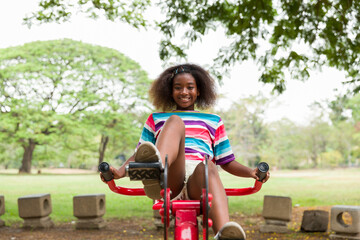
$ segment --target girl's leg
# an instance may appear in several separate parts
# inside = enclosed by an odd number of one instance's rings
[[[229,221],[228,204],[227,197],[216,166],[212,161],[208,161],[208,173],[209,193],[213,194],[212,204],[211,208],[209,212],[209,216],[213,222],[213,229],[216,234],[223,225]],[[202,190],[205,186],[205,165],[202,163],[198,164],[193,173],[189,178],[187,185],[188,193],[190,199],[195,199],[200,200],[201,196]]]
[[[181,191],[183,187],[185,175],[185,127],[184,123],[180,117],[175,115],[171,115],[165,123],[156,143],[156,146],[159,151],[160,152],[163,164],[165,164],[165,156],[168,155],[168,187],[172,190],[171,198],[177,196]]]

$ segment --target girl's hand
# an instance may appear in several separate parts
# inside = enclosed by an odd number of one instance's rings
[[[252,169],[250,173],[250,177],[254,178],[255,180],[259,181],[259,176],[257,174],[257,168],[253,169]]]
[[[251,171],[251,176],[258,181],[259,181],[259,176],[257,175],[258,171],[258,169],[256,168]],[[270,173],[268,170],[266,177],[260,182],[265,183],[270,177]]]
[[[248,167],[243,165],[236,161],[231,161],[231,162],[221,165],[221,168],[233,175],[241,177],[248,177],[256,179],[258,182],[259,180],[259,176],[257,175],[258,171],[258,168],[252,169]],[[270,174],[268,171],[266,177],[260,182],[264,183],[269,179],[270,175]]]
[[[125,172],[125,167],[120,167],[119,169],[113,168],[115,167],[110,166],[110,171],[112,172],[114,179],[119,179],[125,177],[126,173]],[[103,182],[106,183],[107,183],[104,178],[102,174],[103,173],[100,173],[100,177]]]

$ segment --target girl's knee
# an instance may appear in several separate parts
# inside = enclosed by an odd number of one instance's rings
[[[179,128],[182,129],[185,133],[185,124],[181,118],[179,116],[175,115],[171,115],[166,121],[165,124],[166,126]]]
[[[205,166],[202,162],[198,164],[197,164],[196,168],[194,170],[193,175],[196,174],[194,175],[203,174],[204,172]]]
[[[208,161],[208,172],[209,176],[217,175],[218,174],[218,170],[216,165],[211,161]],[[199,163],[196,167],[194,171],[194,174],[199,175],[203,175],[205,171],[205,164],[201,162],[202,163]]]
[[[217,175],[218,175],[218,170],[216,164],[211,161],[208,161],[208,172],[210,176]]]
[[[182,119],[180,119],[182,118],[176,115],[172,115],[165,121],[168,122],[175,123],[184,125],[184,123]]]

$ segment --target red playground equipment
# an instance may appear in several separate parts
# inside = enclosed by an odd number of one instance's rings
[[[159,210],[164,226],[164,240],[168,240],[168,231],[171,216],[175,217],[174,232],[174,240],[199,240],[198,224],[197,217],[202,216],[202,231],[203,240],[208,240],[209,235],[208,228],[212,226],[212,221],[209,217],[208,213],[211,206],[212,195],[208,191],[208,174],[207,157],[204,161],[205,167],[205,187],[202,191],[202,200],[170,200],[170,190],[167,186],[168,168],[166,155],[165,166],[162,170],[161,163],[155,163],[147,164],[131,162],[127,167],[127,174],[130,178],[130,180],[143,180],[137,176],[137,171],[145,169],[152,173],[152,178],[162,179],[163,190],[161,192],[162,199],[154,202],[153,210]],[[129,188],[116,186],[108,163],[104,162],[99,165],[99,169],[107,183],[109,188],[114,192],[119,194],[133,196],[145,196],[144,188]],[[258,192],[262,186],[261,180],[265,178],[269,167],[267,163],[263,162],[258,165],[258,175],[261,181],[255,181],[254,187],[242,188],[227,188],[225,189],[227,196],[240,196],[249,195]]]

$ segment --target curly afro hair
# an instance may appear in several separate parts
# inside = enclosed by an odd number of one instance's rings
[[[216,87],[214,79],[210,76],[208,72],[201,67],[197,65],[193,64],[182,64],[167,68],[153,83],[149,91],[150,100],[151,100],[156,109],[164,111],[172,110],[177,106],[172,96],[172,90],[173,80],[176,74],[180,74],[187,73],[191,74],[194,78],[196,82],[198,90],[200,94],[197,98],[196,103],[196,107],[200,109],[206,109],[211,107],[215,104],[217,95],[216,91]]]

